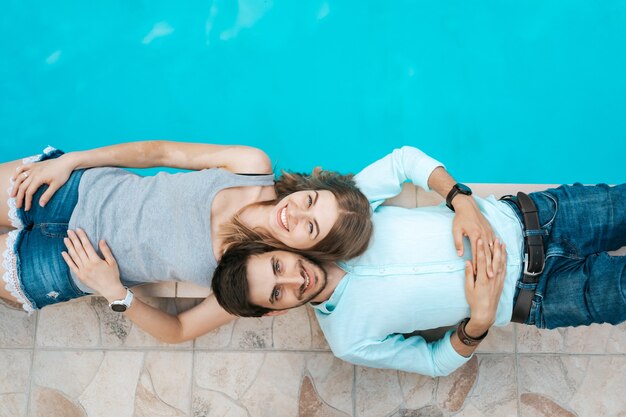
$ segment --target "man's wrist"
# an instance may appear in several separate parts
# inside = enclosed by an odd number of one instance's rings
[[[465,331],[467,335],[475,339],[479,339],[489,330],[492,325],[492,323],[484,321],[474,319],[470,318],[468,322],[466,323],[465,327]]]
[[[456,212],[457,211],[466,206],[473,206],[475,202],[475,201],[471,195],[467,195],[458,193],[451,201],[451,203],[454,207]]]

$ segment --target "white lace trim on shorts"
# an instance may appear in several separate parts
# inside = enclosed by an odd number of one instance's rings
[[[9,210],[8,215],[12,225],[16,230],[9,232],[6,243],[6,247],[2,254],[2,264],[5,271],[3,278],[5,289],[13,295],[22,305],[24,310],[31,314],[34,310],[33,305],[26,297],[21,288],[20,282],[17,271],[17,259],[15,253],[15,242],[19,233],[24,226],[18,216],[15,198],[9,196],[8,201]],[[51,153],[57,149],[49,146],[44,149],[42,154],[32,156],[22,159],[22,163],[25,164],[40,161],[43,156]],[[6,195],[10,196],[15,182],[11,179],[10,184]]]

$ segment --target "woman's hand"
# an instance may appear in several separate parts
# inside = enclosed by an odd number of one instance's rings
[[[16,205],[19,209],[24,204],[24,210],[30,210],[33,196],[42,185],[46,184],[49,186],[38,201],[42,208],[51,198],[54,194],[68,179],[75,167],[69,158],[63,155],[61,157],[23,165],[19,167],[13,177],[14,185],[10,196],[16,198]]]
[[[479,239],[477,243],[478,248],[477,261],[477,271],[475,275],[472,266],[469,262],[466,262],[466,277],[465,290],[466,298],[470,307],[470,320],[467,325],[466,329],[469,335],[477,337],[489,329],[495,320],[496,313],[506,274],[506,246],[497,240],[493,244],[493,252],[492,264],[494,273],[494,277],[489,277],[487,273],[487,257],[490,256],[486,249],[485,244]]]
[[[117,299],[122,298],[126,291],[120,280],[119,268],[107,244],[102,239],[99,243],[99,247],[104,257],[104,260],[97,254],[84,231],[81,228],[76,231],[68,230],[68,237],[64,239],[65,244],[67,248],[67,252],[62,252],[62,256],[72,272],[74,272],[82,282],[99,293],[110,301]]]
[[[453,221],[453,234],[455,246],[459,255],[463,256],[463,237],[468,236],[471,248],[473,271],[477,274],[477,252],[482,251],[476,247],[479,239],[486,243],[485,249],[486,255],[485,257],[487,272],[490,278],[494,276],[494,269],[492,265],[492,253],[495,235],[491,226],[488,221],[481,212],[473,197],[461,195],[457,195],[454,200],[455,215]]]

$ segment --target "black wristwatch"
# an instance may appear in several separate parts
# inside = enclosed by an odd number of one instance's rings
[[[454,199],[457,194],[467,195],[468,196],[472,195],[472,191],[467,185],[460,183],[456,183],[452,188],[448,194],[446,198],[446,205],[450,210],[455,211],[455,210],[452,204],[452,200]]]

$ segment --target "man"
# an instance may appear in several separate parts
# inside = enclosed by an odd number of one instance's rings
[[[588,187],[574,184],[505,201],[476,198],[478,205],[505,246],[496,241],[491,252],[480,240],[475,251],[477,258],[476,272],[469,266],[470,250],[465,251],[464,260],[458,258],[453,239],[449,234],[453,213],[444,206],[410,209],[379,207],[373,215],[374,233],[369,249],[361,257],[339,264],[322,264],[293,253],[276,251],[254,244],[237,248],[224,255],[213,279],[213,288],[218,301],[229,312],[242,316],[258,316],[295,307],[311,301],[330,347],[338,357],[359,365],[395,369],[435,376],[448,374],[466,362],[491,325],[503,326],[509,323],[513,311],[517,322],[550,328],[608,322],[616,324],[626,320],[626,258],[612,256],[606,252],[626,245],[626,185]],[[429,343],[419,336],[405,337],[406,333],[458,324],[457,330],[449,330],[442,339]],[[487,260],[492,260],[493,274],[487,274]]]

